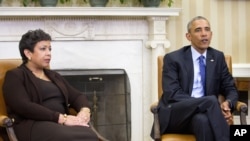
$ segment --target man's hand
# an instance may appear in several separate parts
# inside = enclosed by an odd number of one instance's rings
[[[221,103],[221,106],[222,112],[226,120],[229,125],[233,124],[233,117],[231,113],[231,110],[229,106],[229,102],[227,101],[223,101],[225,102]]]

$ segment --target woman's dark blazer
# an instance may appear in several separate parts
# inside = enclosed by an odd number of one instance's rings
[[[166,131],[171,113],[171,105],[177,102],[184,101],[191,98],[192,89],[193,85],[194,72],[192,56],[191,51],[191,46],[184,46],[184,47],[176,51],[169,53],[164,56],[163,75],[162,83],[163,89],[163,94],[159,102],[158,109],[159,113],[160,129],[162,135]],[[234,80],[228,69],[223,52],[217,50],[210,47],[207,49],[206,64],[206,85],[205,96],[214,95],[218,97],[219,94],[223,94],[227,99],[231,101],[233,108],[238,98],[238,93],[234,83]]]
[[[60,113],[51,110],[42,106],[42,96],[38,88],[38,84],[37,79],[32,73],[26,66],[22,64],[22,65],[15,69],[11,70],[6,73],[5,80],[3,86],[3,92],[5,100],[7,107],[7,111],[9,116],[15,119],[14,129],[18,137],[20,137],[24,140],[28,141],[29,139],[26,137],[30,137],[31,127],[34,121],[49,121],[57,123]],[[53,83],[57,85],[63,95],[65,99],[65,109],[68,109],[69,106],[73,108],[78,111],[83,107],[89,107],[89,105],[85,95],[78,91],[68,84],[68,83],[61,75],[54,71],[46,69],[43,69],[45,73]],[[66,114],[70,113],[68,110]]]

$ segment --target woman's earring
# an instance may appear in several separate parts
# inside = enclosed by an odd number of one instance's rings
[[[31,57],[28,57],[29,62],[31,59]]]

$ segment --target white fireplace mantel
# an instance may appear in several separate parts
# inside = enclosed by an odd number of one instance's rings
[[[170,45],[170,41],[166,38],[167,32],[167,21],[171,20],[170,16],[179,16],[181,8],[153,8],[135,7],[131,8],[127,7],[106,7],[102,8],[88,7],[57,7],[53,8],[37,7],[0,7],[0,59],[16,58],[20,58],[17,46],[22,34],[31,29],[35,29],[39,28],[44,30],[50,34],[54,42],[53,47],[53,60],[51,64],[51,68],[59,69],[70,68],[83,68],[87,69],[92,68],[96,69],[101,68],[123,68],[127,73],[130,80],[131,90],[131,141],[147,141],[151,140],[150,135],[153,119],[153,117],[149,110],[151,103],[157,100],[157,56],[163,54]]]
[[[57,8],[51,7],[1,7],[0,10],[0,16],[147,16],[145,17],[152,16],[178,16],[181,9],[179,8],[143,8],[137,7],[139,8],[133,7],[103,7],[105,8],[99,7],[55,7]]]

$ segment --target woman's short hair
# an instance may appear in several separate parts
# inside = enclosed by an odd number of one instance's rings
[[[21,40],[19,42],[19,51],[22,58],[22,60],[24,64],[27,63],[28,59],[25,55],[24,52],[25,49],[27,49],[32,52],[34,51],[34,48],[37,43],[41,41],[50,41],[52,40],[50,35],[42,30],[41,29],[38,29],[34,30],[29,30],[27,33],[23,34]]]

